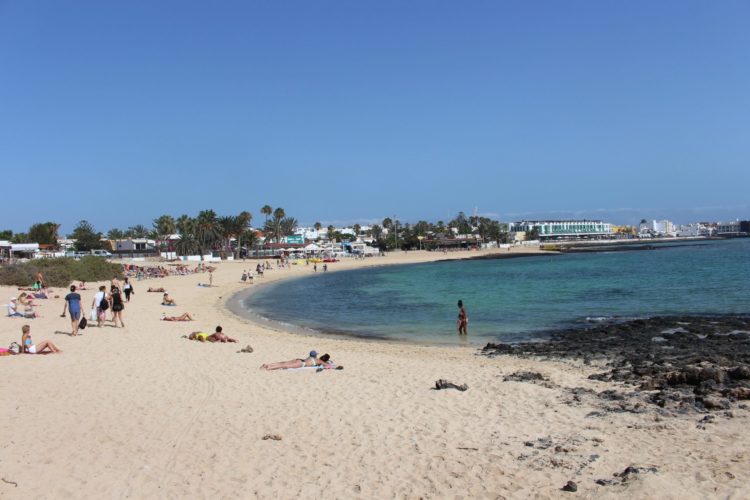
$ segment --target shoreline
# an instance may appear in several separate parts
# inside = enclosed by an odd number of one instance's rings
[[[482,340],[471,344],[469,339],[464,343],[441,342],[427,339],[423,340],[391,337],[384,335],[368,335],[353,333],[344,329],[319,330],[269,318],[242,306],[242,301],[257,292],[260,287],[279,284],[291,280],[303,279],[309,276],[295,276],[266,283],[259,279],[251,285],[247,285],[247,289],[237,291],[225,301],[224,306],[235,315],[252,324],[275,331],[308,337],[325,337],[377,342],[390,342],[396,344],[411,344],[425,346],[480,349],[486,341]],[[422,260],[415,262],[397,263],[375,262],[365,266],[350,267],[345,269],[329,268],[329,272],[344,272],[357,271],[364,268],[409,266],[440,262],[454,262],[464,260],[504,259],[512,258],[539,257],[559,254],[557,252],[539,251],[528,251],[509,253],[499,249],[491,249],[487,255],[469,255],[458,258],[440,258],[432,260]]]

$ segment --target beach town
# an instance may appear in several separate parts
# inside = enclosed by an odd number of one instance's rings
[[[0,499],[566,499],[750,499],[750,243],[749,168],[750,9],[744,1],[577,2],[325,1],[113,2],[0,0],[0,156],[3,209],[0,219],[0,396]]]
[[[347,246],[328,241],[295,240],[295,235],[253,235],[256,248],[243,255],[237,238],[215,240],[211,254],[172,256],[169,239],[163,240],[164,253],[156,258],[115,253],[138,240],[98,238],[100,255],[81,258],[113,263],[119,274],[109,279],[52,286],[41,272],[24,287],[4,285],[1,292],[12,299],[18,317],[4,317],[0,329],[4,345],[16,342],[38,354],[3,357],[2,414],[13,430],[2,440],[1,489],[3,498],[72,497],[314,497],[324,491],[332,497],[444,497],[556,498],[567,492],[603,497],[660,498],[741,497],[748,488],[747,394],[736,391],[733,404],[710,406],[706,397],[699,409],[666,412],[636,399],[637,387],[616,379],[596,379],[603,362],[556,354],[496,356],[492,346],[484,357],[473,346],[450,347],[285,331],[282,325],[252,321],[240,312],[239,299],[272,284],[309,275],[318,263],[332,272],[368,267],[481,257],[503,257],[554,252],[538,241],[501,243],[403,251],[375,248],[356,238]],[[76,312],[88,320],[88,327],[78,329],[69,295],[79,295]],[[13,256],[15,265],[46,261]],[[584,222],[568,221],[558,225],[567,232]],[[23,288],[33,304],[16,304]],[[124,251],[145,255],[147,246]],[[75,261],[76,254],[56,260]]]

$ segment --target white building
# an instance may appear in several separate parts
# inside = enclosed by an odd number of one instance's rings
[[[320,231],[317,230],[313,227],[297,227],[294,231],[294,235],[301,235],[305,240],[314,241],[320,238],[325,234],[327,234],[327,230],[323,231],[322,227]]]
[[[677,236],[682,237],[711,237],[714,232],[714,228],[709,225],[702,223],[692,223],[690,224],[680,225],[675,228]]]
[[[11,244],[10,255],[11,258],[29,258],[27,259],[36,258],[39,254],[39,243],[23,243],[21,244]]]
[[[735,235],[740,233],[740,225],[739,221],[733,221],[725,223],[719,222],[716,228],[716,235]]]
[[[524,221],[511,223],[508,231],[517,233],[521,232],[528,233],[536,229],[540,239],[577,239],[608,238],[613,235],[613,229],[611,224],[597,220],[550,220],[548,221]]]
[[[114,250],[118,253],[134,252],[135,253],[150,253],[156,251],[156,244],[155,240],[133,238],[135,239],[123,239],[115,240]]]

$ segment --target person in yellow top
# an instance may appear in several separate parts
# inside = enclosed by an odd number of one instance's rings
[[[203,342],[212,342],[210,343],[219,342],[223,343],[232,342],[230,343],[237,342],[237,340],[229,337],[223,333],[221,326],[217,326],[213,334],[208,334],[204,332],[192,332],[189,336],[185,337],[191,340],[195,340]]]

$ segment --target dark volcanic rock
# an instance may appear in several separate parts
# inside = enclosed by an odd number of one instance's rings
[[[707,410],[728,409],[730,405],[726,399],[722,399],[711,397],[706,397],[701,400],[704,406]]]
[[[506,376],[502,379],[505,381],[511,381],[528,382],[541,381],[545,380],[544,376],[537,372],[532,372],[520,371]]]
[[[725,389],[722,394],[727,397],[730,397],[737,400],[746,400],[750,399],[750,388],[740,387],[730,389]]]
[[[606,360],[605,370],[589,377],[594,380],[624,382],[645,391],[659,391],[658,397],[646,396],[647,400],[659,406],[683,408],[687,405],[696,404],[699,408],[724,409],[723,397],[733,400],[750,399],[750,316],[674,316],[598,324],[594,326],[551,332],[546,341],[512,344],[487,344],[481,353],[486,355],[542,356],[552,358],[575,358],[587,361]],[[504,379],[539,383],[541,374],[526,374],[519,372]],[[617,400],[619,395],[605,390],[600,397],[606,400]],[[710,404],[704,404],[707,397]]]
[[[576,492],[577,490],[577,485],[576,483],[572,481],[568,481],[561,489],[564,491],[571,492]]]
[[[628,466],[624,471],[619,474],[616,474],[616,476],[622,478],[623,480],[628,478],[627,477],[632,474],[651,473],[657,473],[657,467],[642,467]]]
[[[738,380],[746,380],[750,379],[750,368],[746,365],[733,368],[728,371],[728,374],[731,379]]]

